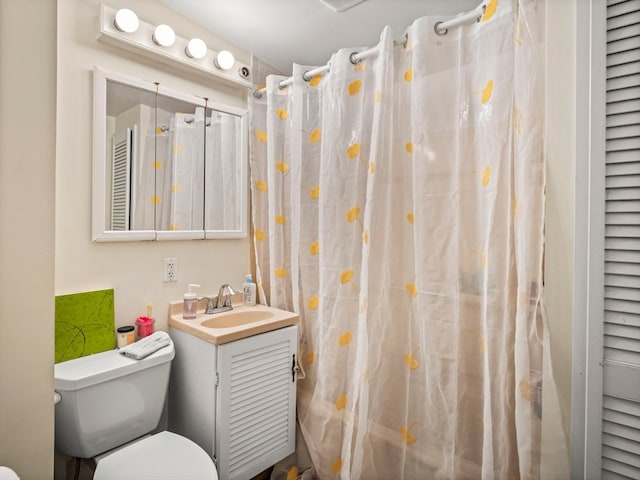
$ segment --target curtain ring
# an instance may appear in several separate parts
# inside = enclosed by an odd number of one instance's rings
[[[262,98],[262,94],[259,90],[255,90],[253,93],[253,96],[257,99],[258,99]]]
[[[350,62],[354,65],[355,65],[361,62],[361,59],[358,59],[356,58],[357,52],[352,52],[349,57]]]
[[[312,78],[308,78],[307,73],[308,75],[308,71],[306,71],[302,74],[302,78],[305,82],[309,82],[311,79]]]
[[[439,28],[443,21],[437,21],[434,26],[434,30],[437,35],[442,36],[446,35],[448,33],[448,29],[440,30]]]
[[[408,44],[408,33],[405,33],[404,35],[404,39],[402,43],[404,49],[406,49]]]

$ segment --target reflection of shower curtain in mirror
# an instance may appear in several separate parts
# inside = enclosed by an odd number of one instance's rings
[[[207,119],[206,142],[206,165],[205,169],[206,201],[209,207],[205,213],[205,230],[236,230],[240,228],[239,210],[238,206],[241,189],[238,183],[240,176],[238,161],[239,151],[239,122],[238,117],[214,111],[211,118]]]
[[[203,230],[203,198],[204,152],[203,136],[204,132],[204,108],[196,108],[195,114],[176,113],[170,120],[167,135],[162,133],[157,136],[156,176],[157,180],[155,201],[157,210],[157,230]]]
[[[155,191],[155,143],[156,139],[155,116],[155,109],[145,105],[140,105],[140,120],[138,132],[138,138],[134,138],[134,148],[137,152],[132,167],[132,197],[130,223],[130,230],[155,230],[155,205],[154,201]]]

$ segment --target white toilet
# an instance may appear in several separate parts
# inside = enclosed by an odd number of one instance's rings
[[[151,480],[216,480],[218,476],[213,461],[202,448],[187,438],[166,431],[149,435],[158,426],[166,399],[171,363],[174,356],[174,345],[170,344],[142,360],[131,359],[114,350],[55,364],[55,388],[62,398],[55,406],[55,449],[72,457],[94,458],[96,462],[94,480],[146,479]]]

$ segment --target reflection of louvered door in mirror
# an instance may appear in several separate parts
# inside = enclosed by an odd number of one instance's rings
[[[112,138],[112,159],[111,212],[111,230],[118,231],[125,231],[130,229],[130,195],[131,175],[132,129],[127,128],[115,134]]]

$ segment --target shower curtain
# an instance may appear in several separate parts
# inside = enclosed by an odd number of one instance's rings
[[[166,132],[158,131],[156,142],[156,152],[165,154],[161,158],[166,159],[156,171],[156,192],[154,197],[156,204],[158,218],[157,229],[173,231],[183,230],[203,230],[204,200],[204,108],[196,107],[194,114],[176,113],[171,115],[169,128]]]
[[[543,330],[541,316],[543,297],[542,272],[545,167],[543,153],[543,6],[533,0],[490,0],[480,21],[439,35],[434,31],[435,17],[418,18],[408,29],[403,44],[394,46],[394,34],[387,26],[382,33],[377,56],[353,64],[350,54],[363,49],[343,49],[332,56],[330,72],[304,81],[301,74],[313,67],[294,65],[292,87],[277,88],[283,77],[268,76],[266,96],[251,100],[251,183],[257,278],[261,302],[300,313],[299,356],[307,377],[298,381],[298,421],[319,479],[532,479],[540,477]]]

